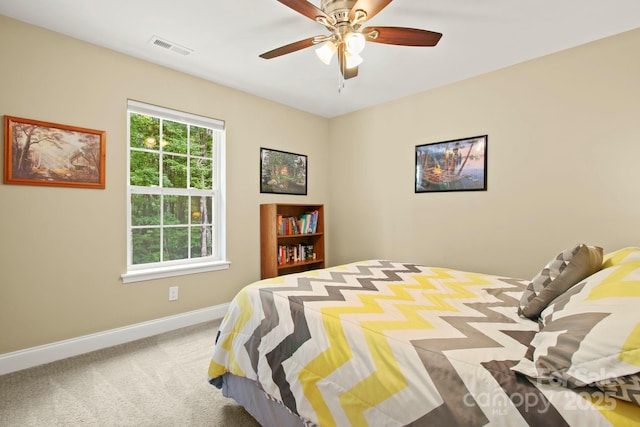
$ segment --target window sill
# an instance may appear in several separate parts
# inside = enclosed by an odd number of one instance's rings
[[[121,275],[123,283],[130,283],[179,276],[207,272],[228,269],[231,263],[228,261],[217,261],[215,262],[210,262],[176,266],[135,270],[130,271]]]

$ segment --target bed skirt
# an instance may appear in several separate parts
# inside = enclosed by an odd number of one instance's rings
[[[228,373],[223,375],[221,389],[224,396],[233,399],[242,406],[263,426],[268,427],[273,426],[273,421],[277,420],[277,427],[310,427],[314,425],[303,422],[298,416],[293,414],[281,403],[267,398],[264,392],[259,388],[255,382],[249,379]]]

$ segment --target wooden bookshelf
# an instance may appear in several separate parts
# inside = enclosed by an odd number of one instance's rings
[[[324,205],[312,204],[260,204],[261,260],[261,279],[270,278],[285,274],[294,273],[325,267],[324,220]],[[284,234],[279,228],[278,220],[279,214],[283,218],[298,218],[303,215],[317,210],[317,215],[314,232],[300,232],[291,228],[287,230],[292,234]],[[304,252],[307,258],[295,260],[291,256],[288,261],[284,262],[284,257],[279,263],[279,253],[282,254],[280,247],[287,247],[293,252],[294,247],[302,250],[297,253],[299,258],[305,258],[299,254]],[[311,245],[316,258],[309,256]],[[299,232],[294,234],[294,230]]]

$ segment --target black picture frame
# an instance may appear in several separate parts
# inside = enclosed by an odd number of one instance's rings
[[[415,193],[424,193],[462,191],[487,191],[487,157],[488,135],[477,136],[420,145],[415,146]]]
[[[266,148],[260,147],[260,193],[270,193],[300,195],[307,195],[307,173],[308,159],[306,155],[299,154]]]

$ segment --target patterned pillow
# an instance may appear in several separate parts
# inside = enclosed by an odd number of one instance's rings
[[[580,281],[601,269],[603,257],[602,248],[580,244],[562,252],[556,257],[548,262],[544,268],[535,276],[522,295],[517,314],[536,320],[542,311],[550,302]]]
[[[627,376],[609,379],[597,382],[593,385],[597,387],[606,394],[616,398],[640,405],[640,375],[636,374]]]
[[[527,355],[512,369],[540,381],[558,383],[563,386],[578,387],[613,378],[623,377],[640,373],[640,259],[617,264],[601,270],[559,296],[541,314],[542,328],[531,341]]]

